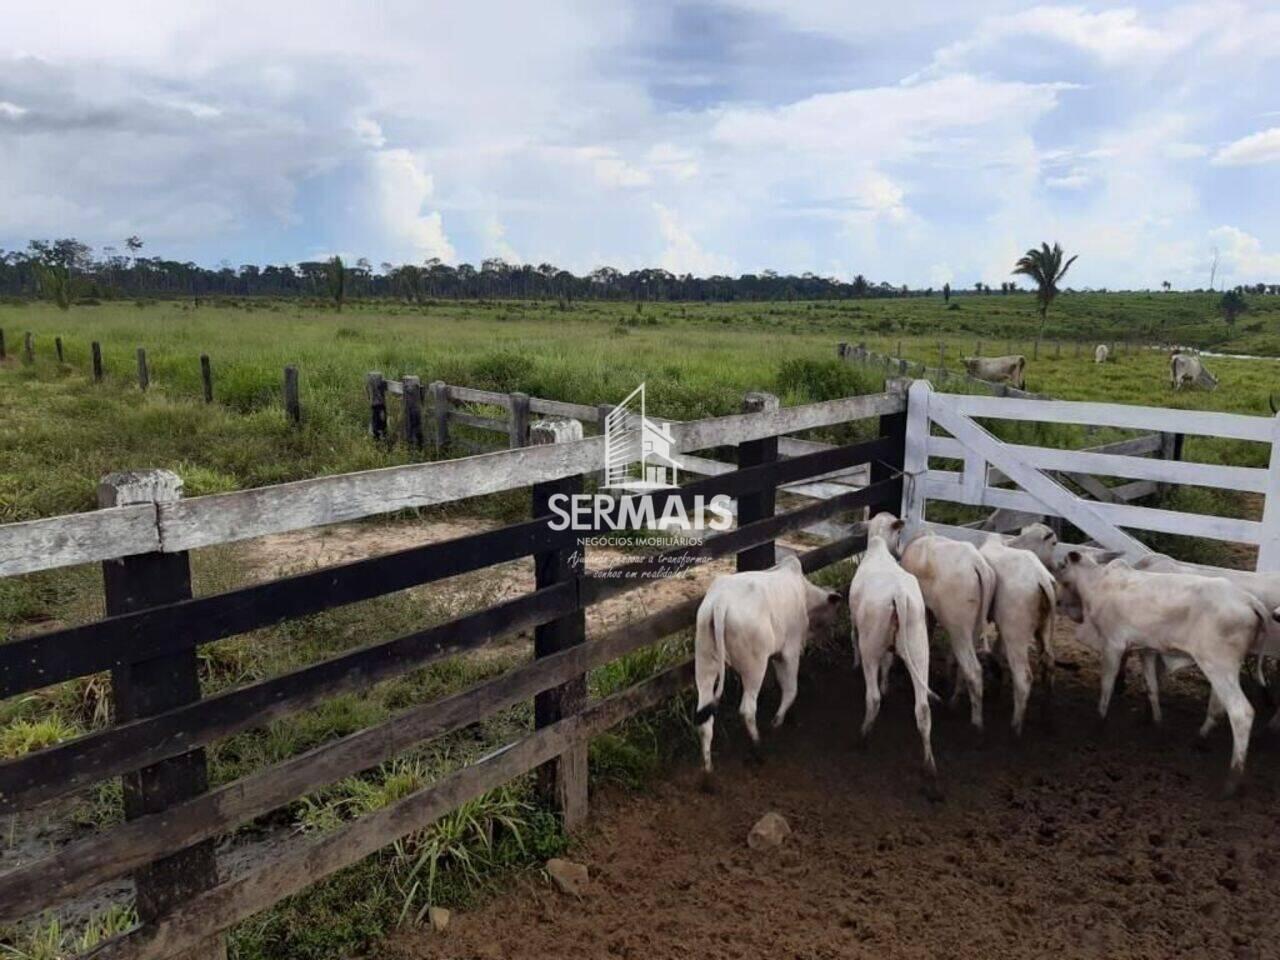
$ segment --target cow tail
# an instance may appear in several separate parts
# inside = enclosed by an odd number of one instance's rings
[[[1042,657],[1048,663],[1053,663],[1055,642],[1055,611],[1056,599],[1053,587],[1042,580],[1040,584],[1043,603],[1042,618],[1037,633],[1040,644],[1040,652]]]
[[[724,631],[724,609],[712,606],[705,621],[702,617],[700,610],[697,626],[697,636],[695,642],[700,646],[707,636],[703,629],[710,628],[710,638],[714,644],[713,648],[716,671],[716,676],[710,701],[695,711],[694,718],[695,725],[701,725],[716,714],[724,690],[726,659]]]
[[[994,573],[984,559],[974,566],[979,588],[979,604],[974,631],[975,640],[981,639],[984,635],[986,623],[991,619],[992,611],[995,600],[997,585],[994,575],[988,576],[984,575],[984,566],[988,573]]]
[[[927,625],[915,623],[915,608],[908,602],[899,603],[900,593],[895,593],[891,600],[893,615],[898,624],[898,635],[895,639],[896,652],[904,664],[914,684],[923,688],[929,700],[936,702],[941,699],[929,688],[927,663],[918,663],[915,658],[916,650],[909,643],[903,644],[900,639],[915,627],[926,631],[926,652],[927,648]],[[909,624],[903,617],[904,612],[912,618]]]
[[[1274,699],[1269,690],[1268,684],[1264,669],[1264,657],[1263,653],[1270,628],[1269,623],[1271,616],[1262,603],[1255,598],[1253,604],[1253,611],[1258,622],[1255,631],[1255,644],[1257,648],[1256,667],[1256,678],[1265,695],[1269,703]]]

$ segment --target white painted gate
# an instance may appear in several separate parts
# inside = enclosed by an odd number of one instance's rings
[[[909,390],[903,514],[912,530],[927,522],[926,503],[935,500],[1062,517],[1107,549],[1117,550],[1134,559],[1150,551],[1125,528],[1169,533],[1258,545],[1258,571],[1280,571],[1280,442],[1280,418],[1128,405],[1051,400],[1030,400],[938,393],[928,381],[916,380]],[[984,418],[1099,426],[1213,436],[1271,444],[1268,469],[1209,464],[1004,443],[974,420]],[[1088,500],[1078,497],[1045,471],[1120,477],[1257,493],[1266,497],[1261,521],[1187,513],[1122,503]],[[930,457],[964,461],[962,472],[930,468]],[[995,486],[991,480],[992,467],[1016,486]],[[931,524],[948,532],[972,536],[972,531]],[[934,425],[950,436],[934,435]]]

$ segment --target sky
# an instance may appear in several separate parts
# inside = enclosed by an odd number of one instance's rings
[[[1080,256],[1067,281],[1075,287],[1207,287],[1216,255],[1218,283],[1280,282],[1280,5],[1264,1],[1035,6],[1002,2],[755,0],[709,3],[656,0],[473,0],[467,3],[196,0],[63,0],[50,8],[0,1],[0,248],[23,248],[29,239],[74,236],[99,248],[140,234],[147,253],[209,265],[294,262],[339,254],[381,262],[549,262],[580,273],[605,264],[624,270],[653,266],[700,275],[774,270],[923,286],[999,284],[1024,249],[1049,240]]]

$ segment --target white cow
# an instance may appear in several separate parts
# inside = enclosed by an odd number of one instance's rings
[[[996,588],[991,614],[999,633],[999,641],[1012,678],[1014,706],[1011,725],[1016,736],[1021,736],[1032,677],[1030,657],[1032,647],[1038,644],[1040,659],[1040,677],[1045,699],[1045,712],[1047,716],[1053,686],[1054,648],[1053,639],[1056,592],[1054,577],[1032,551],[1006,545],[1000,536],[992,534],[979,550],[995,572]]]
[[[987,622],[996,586],[995,572],[972,544],[948,539],[926,532],[911,540],[901,552],[901,567],[918,579],[925,604],[947,633],[957,674],[950,701],[953,706],[959,701],[961,677],[967,687],[970,702],[971,724],[980,732],[983,727],[982,705],[983,691],[982,669],[976,654]]]
[[[1098,344],[1095,349],[1095,364],[1101,364],[1107,362],[1109,355],[1109,347],[1105,344]]]
[[[1174,662],[1195,662],[1211,686],[1209,708],[1199,736],[1205,739],[1225,711],[1231,724],[1234,744],[1226,793],[1234,793],[1244,770],[1254,711],[1240,687],[1239,674],[1243,658],[1265,636],[1270,613],[1256,599],[1223,579],[1183,574],[1161,574],[1135,570],[1120,561],[1101,566],[1091,557],[1072,549],[1056,572],[1059,580],[1079,594],[1084,617],[1102,642],[1102,677],[1099,715],[1105,717],[1123,654],[1130,648],[1151,650]]]
[[[1175,390],[1179,390],[1186,383],[1213,391],[1218,385],[1218,380],[1204,366],[1199,356],[1185,353],[1173,353],[1170,359],[1170,367],[1171,387]]]
[[[776,657],[775,672],[782,694],[772,726],[780,726],[796,696],[800,657],[810,636],[831,628],[841,596],[811,584],[804,576],[800,561],[791,555],[766,571],[749,571],[716,577],[705,595],[697,613],[695,641],[695,679],[698,697],[695,721],[700,733],[704,771],[710,775],[714,717],[723,691],[726,665],[737,671],[743,686],[740,711],[755,749],[760,741],[756,720],[757,700],[770,658]]]
[[[894,558],[889,543],[900,538],[904,522],[888,513],[880,513],[868,525],[868,545],[850,586],[849,601],[855,658],[863,668],[866,690],[866,705],[861,734],[864,739],[868,736],[879,711],[895,652],[904,662],[914,689],[916,721],[923,745],[927,792],[936,798],[936,766],[931,744],[931,716],[929,679],[929,644],[925,604],[916,578],[904,571]]]
[[[965,357],[961,359],[969,375],[979,379],[997,382],[1007,382],[1019,389],[1024,388],[1024,379],[1026,360],[1024,355],[1012,355],[1008,356],[987,358],[979,357]]]

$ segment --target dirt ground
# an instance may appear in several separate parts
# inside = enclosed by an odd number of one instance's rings
[[[1230,738],[1223,725],[1205,753],[1191,746],[1206,701],[1201,682],[1190,678],[1168,685],[1164,729],[1148,724],[1141,682],[1131,682],[1102,732],[1094,724],[1096,677],[1091,656],[1071,643],[1063,621],[1054,730],[1045,728],[1033,703],[1024,740],[1016,745],[1007,733],[1008,689],[988,698],[986,744],[978,743],[966,727],[967,712],[935,707],[934,740],[947,798],[938,805],[923,799],[918,772],[919,750],[907,687],[893,688],[866,751],[853,748],[864,696],[849,659],[809,660],[791,723],[771,738],[762,767],[746,764],[741,723],[730,708],[717,723],[718,793],[701,792],[693,755],[643,796],[595,796],[593,819],[569,856],[589,867],[592,881],[580,901],[555,892],[542,874],[525,875],[473,912],[455,912],[448,931],[403,930],[380,949],[397,960],[460,958],[873,958],[1266,958],[1280,956],[1280,777],[1275,770],[1280,748],[1259,731],[1270,711],[1259,709],[1246,793],[1233,801],[1220,800]],[[779,851],[754,852],[744,843],[751,825],[768,810],[784,814],[795,833]],[[767,686],[761,716],[770,717],[777,694]]]

